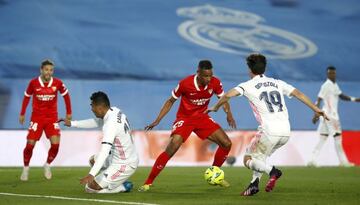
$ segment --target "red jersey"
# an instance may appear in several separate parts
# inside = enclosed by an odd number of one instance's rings
[[[222,84],[218,78],[212,77],[208,85],[204,87],[200,87],[197,82],[197,75],[192,75],[187,77],[180,81],[176,88],[172,92],[172,96],[177,99],[182,96],[177,114],[177,118],[198,117],[208,115],[203,113],[207,108],[211,97],[214,93],[220,98],[224,93],[223,89]]]
[[[71,114],[70,98],[68,96],[68,90],[64,84],[60,79],[54,78],[52,77],[49,82],[43,82],[40,76],[31,80],[25,92],[25,96],[24,101],[27,96],[28,100],[33,95],[32,108],[32,116],[39,117],[57,117],[58,114],[57,109],[57,92],[59,92],[65,99],[66,108],[67,114]],[[26,104],[24,108],[24,103],[20,114],[24,116],[26,109]]]

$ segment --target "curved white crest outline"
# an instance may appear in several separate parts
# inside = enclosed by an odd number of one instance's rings
[[[297,34],[269,26],[258,24],[265,19],[255,14],[224,8],[206,5],[197,7],[183,8],[179,8],[176,13],[180,16],[195,18],[194,20],[189,20],[182,23],[178,26],[178,31],[181,36],[189,41],[207,48],[240,55],[247,55],[252,52],[260,52],[264,54],[269,58],[288,59],[304,58],[316,54],[317,48],[315,44],[309,40]]]

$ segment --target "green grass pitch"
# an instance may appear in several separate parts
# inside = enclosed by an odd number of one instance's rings
[[[137,192],[137,188],[142,184],[150,171],[150,167],[140,167],[131,179],[135,186],[131,193],[108,194],[104,195],[84,193],[84,187],[79,184],[79,179],[87,174],[89,168],[63,168],[53,167],[53,179],[48,181],[43,177],[42,168],[31,168],[29,182],[21,182],[19,178],[22,168],[1,168],[0,170],[0,205],[14,204],[39,205],[55,205],[60,204],[72,205],[120,204],[124,202],[137,202],[135,204],[186,205],[193,204],[273,204],[360,204],[360,167],[345,168],[341,167],[310,168],[304,167],[279,167],[283,171],[283,175],[276,185],[274,192],[266,193],[264,189],[268,176],[263,176],[260,186],[260,191],[256,196],[248,197],[242,197],[238,194],[247,186],[251,178],[251,171],[241,167],[224,167],[225,177],[232,185],[228,188],[224,188],[208,185],[202,177],[206,167],[166,167],[156,180],[151,190],[145,193]],[[67,200],[55,198],[36,198],[29,195],[68,197]],[[89,199],[108,200],[106,201],[80,201],[72,198]],[[8,195],[3,193],[23,194],[30,196]]]

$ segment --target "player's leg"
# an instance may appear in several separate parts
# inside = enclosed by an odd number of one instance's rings
[[[183,142],[185,142],[190,135],[193,130],[193,126],[191,124],[189,120],[184,119],[179,120],[181,119],[175,121],[173,125],[173,129],[170,137],[170,141],[167,146],[165,151],[158,156],[154,164],[148,177],[145,182],[142,186],[137,189],[141,192],[145,191],[149,191],[150,187],[155,179],[166,165],[167,163],[170,159],[177,151],[179,149]]]
[[[266,172],[265,173],[269,174],[272,168],[272,166],[265,163],[267,155],[272,149],[274,145],[268,137],[264,133],[260,132],[258,132],[252,139],[250,143],[246,149],[246,153],[245,153],[243,162],[245,167],[246,167],[254,171],[255,171],[262,173]]]
[[[23,161],[24,165],[21,176],[20,175],[20,180],[25,181],[27,181],[29,177],[29,165],[33,152],[34,146],[35,148],[36,143],[40,138],[43,131],[43,128],[41,123],[32,119],[30,123],[30,125],[28,129],[27,142],[25,147],[23,151]]]
[[[133,187],[133,184],[129,181],[127,181],[135,172],[137,166],[128,165],[124,164],[112,164],[107,168],[99,173],[100,174],[95,177],[94,181],[90,183],[85,186],[85,191],[89,193],[113,193],[126,192],[130,192]]]
[[[330,133],[333,133],[334,141],[335,145],[335,149],[340,162],[340,166],[351,167],[349,166],[354,166],[353,164],[349,162],[345,153],[343,149],[342,140],[342,131],[341,127],[340,122],[339,120],[331,120],[329,123],[329,129]]]
[[[195,122],[197,125],[194,131],[201,139],[208,139],[215,143],[219,146],[215,153],[214,160],[212,165],[215,166],[221,167],[225,161],[226,160],[231,148],[232,144],[231,140],[229,138],[222,128],[212,119],[212,118],[209,117],[202,119],[198,122]]]
[[[327,124],[328,123],[325,123],[323,119],[320,119],[320,122],[318,128],[318,132],[320,133],[320,137],[318,142],[313,151],[312,154],[310,161],[308,162],[308,166],[313,166],[317,167],[317,160],[321,150],[326,141],[328,137],[329,131]]]
[[[154,180],[165,167],[167,163],[170,159],[177,151],[179,149],[183,142],[183,137],[177,134],[173,134],[175,135],[171,135],[171,138],[169,143],[167,146],[165,151],[158,156],[152,168],[150,173],[143,186],[139,187],[138,191],[148,191],[153,183]]]
[[[199,138],[204,139],[208,139],[213,142],[217,144],[218,144],[218,148],[215,153],[214,157],[213,166],[221,167],[226,160],[231,148],[232,144],[231,140],[229,138],[222,128],[211,118],[208,117],[204,118],[198,119],[193,122],[196,126],[194,130],[194,132]],[[219,183],[218,185],[222,187],[229,187],[230,185],[226,180],[221,181],[220,185]]]
[[[50,147],[48,153],[47,159],[44,165],[44,177],[47,179],[51,179],[52,177],[52,175],[50,165],[56,157],[58,153],[59,149],[60,139],[60,130],[59,125],[55,120],[51,120],[50,122],[45,124],[44,130],[47,137],[50,141]]]
[[[208,137],[208,139],[214,142],[219,145],[219,146],[215,153],[214,160],[212,165],[215,166],[221,167],[227,158],[228,155],[231,149],[232,143],[228,136],[227,135],[222,128],[219,128]]]
[[[274,187],[277,179],[282,175],[281,171],[275,168],[275,166],[266,163],[266,158],[272,154],[275,150],[282,146],[288,141],[289,137],[274,137],[268,136],[263,133],[259,132],[255,136],[247,148],[244,158],[244,165],[248,168],[254,171],[253,178],[249,186],[241,195],[246,196],[250,196],[255,194],[259,191],[257,185],[260,180],[261,174],[259,173],[267,173],[270,177],[265,191],[271,191]]]
[[[269,192],[273,190],[276,184],[276,181],[280,178],[282,174],[281,170],[277,169],[274,165],[269,173],[269,177],[270,176],[266,186],[265,189],[266,192]],[[289,139],[288,135],[287,137],[271,137],[272,140],[275,145],[272,149],[270,153],[268,153],[268,157],[269,156],[273,153],[279,148],[286,144]]]

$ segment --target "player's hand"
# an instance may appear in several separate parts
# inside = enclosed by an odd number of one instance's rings
[[[312,119],[312,123],[315,124],[316,124],[319,119],[319,118],[320,117],[315,114]]]
[[[70,127],[71,127],[71,120],[70,120],[66,118],[64,119],[65,118],[62,118],[58,119],[57,123],[63,122],[65,126]]]
[[[154,129],[153,128],[159,124],[159,122],[158,121],[154,121],[154,122],[149,125],[148,125],[144,128],[146,132],[147,131]]]
[[[19,123],[23,125],[25,120],[25,115],[20,115],[19,118]]]
[[[324,113],[326,112],[320,111],[318,112],[316,112],[315,115],[316,116],[318,117],[321,116],[326,120],[329,121],[330,120],[326,114]]]
[[[94,176],[93,176],[89,174],[88,175],[81,179],[80,180],[80,184],[85,185],[92,182],[94,180]]]
[[[234,129],[236,129],[236,123],[232,115],[232,113],[228,112],[227,115],[227,121],[230,127]]]
[[[72,119],[72,115],[71,114],[67,114],[66,117],[66,119],[71,121]]]
[[[212,112],[216,112],[219,110],[217,109],[213,106],[209,108],[205,111],[203,112],[206,114]]]

